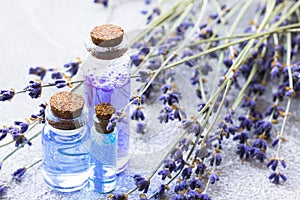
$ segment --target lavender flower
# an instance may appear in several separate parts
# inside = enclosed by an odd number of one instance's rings
[[[213,166],[214,162],[216,162],[216,166],[219,166],[221,164],[222,158],[220,154],[221,153],[217,153],[211,158],[210,162],[210,166]]]
[[[173,160],[174,158],[174,161],[183,160],[183,153],[180,149],[176,148],[171,152],[170,156]]]
[[[190,178],[192,174],[192,168],[189,166],[183,169],[181,174],[182,178],[186,180],[189,179],[190,179]]]
[[[47,71],[48,70],[43,67],[38,66],[34,68],[32,66],[29,70],[29,74],[33,74],[39,76],[40,80],[44,80],[43,79],[45,76]]]
[[[178,119],[178,121],[181,121],[183,117],[184,120],[186,117],[186,113],[182,110],[176,106],[173,105],[172,107],[173,111],[173,117],[174,119]]]
[[[252,146],[257,148],[266,150],[267,146],[266,141],[263,139],[260,138],[258,139],[254,142]]]
[[[278,171],[276,172],[274,172],[268,177],[270,181],[271,179],[272,183],[277,184],[281,183],[280,182],[280,178],[283,182],[287,181],[287,179],[285,175]]]
[[[279,142],[279,138],[275,138],[271,143],[270,145],[271,147],[275,147],[278,143]]]
[[[200,199],[200,193],[198,191],[192,190],[188,190],[186,193],[186,198],[190,200],[196,199]]]
[[[271,165],[271,169],[274,171],[275,171],[278,165],[278,159],[275,159],[273,156],[267,164],[267,167],[270,167]]]
[[[167,178],[165,177],[171,178],[171,175],[168,169],[163,169],[164,170],[160,170],[158,173],[158,175],[161,175],[162,176],[162,180],[165,180]]]
[[[11,130],[10,133],[12,134],[13,138],[13,139],[15,142],[15,147],[17,147],[21,145],[21,146],[25,146],[23,145],[28,144],[30,147],[32,144],[25,136],[25,135],[20,133],[13,130]]]
[[[154,197],[157,198],[158,198],[162,197],[166,190],[170,190],[169,189],[168,185],[162,184],[159,188],[159,190],[155,193]]]
[[[245,158],[243,157],[247,158],[249,157],[248,153],[249,151],[249,147],[244,144],[239,144],[237,148],[238,149],[237,152],[238,156],[239,154],[240,159]]]
[[[253,147],[249,149],[247,153],[249,153],[250,156],[254,158],[254,157],[262,163],[264,162],[264,159],[266,159],[266,155],[264,150],[262,148],[262,150],[258,148],[254,147]]]
[[[26,172],[27,168],[25,167],[17,169],[15,172],[14,171],[12,175],[13,179],[17,180],[15,181],[20,181],[24,176]]]
[[[175,194],[177,195],[173,197],[172,200],[185,200],[186,199],[184,195],[179,193],[180,194]]]
[[[1,133],[0,137],[0,141],[6,137],[9,130],[8,128],[2,128],[1,130],[0,128],[0,133]]]
[[[197,188],[201,189],[202,188],[202,184],[200,180],[201,179],[199,179],[195,177],[194,177],[189,181],[189,185],[192,190],[196,189]]]
[[[182,128],[188,131],[188,133],[194,133],[195,136],[198,136],[201,132],[201,126],[199,122],[197,121],[193,122],[195,121],[185,119],[183,120],[182,121]]]
[[[76,75],[78,71],[79,67],[79,65],[81,61],[79,60],[80,61],[71,62],[64,65],[64,68],[68,68],[67,69],[66,73],[68,73],[70,78],[71,77],[72,77]],[[102,0],[103,5],[105,1],[107,5],[108,0]]]
[[[136,121],[140,120],[144,120],[145,118],[143,112],[141,110],[142,107],[139,107],[139,106],[132,112],[131,117],[132,120],[138,120]]]
[[[163,167],[169,170],[170,173],[174,172],[172,171],[176,172],[177,170],[176,164],[174,160],[170,159],[165,159],[163,162]]]
[[[148,53],[149,55],[150,49],[151,48],[145,47],[141,49],[137,54],[133,55],[130,57],[132,62],[135,66],[139,66],[139,65],[147,55]]]
[[[264,133],[264,135],[268,138],[270,136],[270,132],[272,128],[272,123],[268,121],[261,120],[257,120],[259,121],[255,122],[254,126],[255,130],[254,133],[259,135],[263,133]]]
[[[54,72],[51,74],[51,78],[54,79],[62,79],[63,77],[62,73],[60,72]]]
[[[252,120],[245,116],[241,116],[239,117],[238,118],[238,119],[240,122],[239,128],[244,129],[245,127],[248,131],[251,130],[253,122],[252,121]]]
[[[134,175],[134,177],[133,177],[135,181],[136,186],[139,188],[138,191],[144,191],[142,192],[147,193],[149,188],[150,182],[150,180],[146,180],[145,178],[140,175]]]
[[[29,96],[30,94],[31,98],[35,99],[40,97],[42,92],[42,88],[41,81],[39,80],[35,80],[37,81],[32,81],[28,82],[31,84],[28,86],[23,90],[28,91],[29,91]]]
[[[282,158],[278,161],[280,161],[282,167],[285,168],[286,168],[286,164],[284,158]]]
[[[155,16],[156,14],[156,16],[160,15],[161,12],[159,8],[158,7],[154,7],[151,14],[147,17],[147,21],[146,24],[148,24],[152,21]]]
[[[178,146],[182,148],[180,149],[183,151],[188,151],[190,145],[194,143],[193,142],[191,139],[185,138],[183,138],[179,141]]]
[[[203,193],[201,193],[199,199],[200,200],[211,200],[211,198],[207,195],[209,194]]]
[[[185,33],[186,31],[189,27],[193,27],[194,25],[194,23],[190,22],[182,22],[176,29],[177,32],[180,33]]]
[[[206,171],[206,167],[204,163],[200,163],[198,164],[197,164],[195,172],[195,174],[199,175],[203,175]]]
[[[214,173],[210,175],[209,180],[211,184],[213,184],[217,181],[219,181],[219,176],[215,173]]]
[[[103,4],[104,7],[108,7],[108,4],[109,0],[94,0],[94,3],[99,3]]]
[[[174,188],[174,192],[176,193],[180,193],[178,192],[188,189],[188,184],[186,180],[182,180],[178,182],[177,182]]]
[[[277,119],[279,116],[283,117],[285,112],[284,109],[279,106],[278,106],[275,104],[269,107],[268,108],[265,113],[265,116],[271,116],[272,113],[273,115],[273,119]]]
[[[58,88],[62,88],[68,85],[67,81],[62,79],[56,79],[58,80],[54,80],[56,81],[52,83],[48,83],[50,84],[48,85],[55,86]]]
[[[19,133],[24,133],[28,130],[29,124],[24,122],[19,121],[15,121],[14,123],[15,125],[21,127],[19,129]]]
[[[136,132],[141,134],[145,134],[146,132],[146,124],[141,122],[138,122],[136,126]]]
[[[162,122],[166,123],[170,120],[171,120],[175,119],[173,118],[172,109],[168,106],[164,106],[160,112],[159,116],[158,117],[158,118],[161,124]]]
[[[180,93],[172,91],[171,91],[167,93],[165,93],[158,98],[158,100],[163,101],[163,104],[167,104],[171,106],[172,105],[175,103],[179,103],[180,95]]]
[[[15,93],[13,89],[9,90],[0,90],[0,101],[6,101],[10,100],[14,97]]]

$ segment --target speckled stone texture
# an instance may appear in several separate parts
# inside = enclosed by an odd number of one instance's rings
[[[74,0],[0,0],[0,7],[1,16],[0,21],[0,53],[1,57],[0,71],[0,89],[7,89],[13,87],[17,90],[23,89],[34,76],[28,75],[28,68],[40,65],[48,67],[59,67],[78,56],[83,58],[85,51],[84,43],[93,27],[109,22],[123,27],[125,31],[143,27],[144,21],[140,12],[145,6],[143,0],[120,1],[110,16],[110,10],[90,1]],[[214,200],[238,200],[242,199],[253,200],[295,200],[300,199],[300,134],[300,100],[298,96],[293,101],[291,112],[285,132],[289,142],[282,145],[282,156],[286,157],[287,167],[284,171],[289,180],[283,185],[272,185],[267,178],[271,171],[261,164],[254,162],[242,162],[235,154],[236,147],[232,142],[228,141],[223,150],[223,163],[218,169],[221,173],[221,180],[208,190]],[[152,132],[144,137],[133,133],[132,135],[130,152],[131,160],[127,170],[118,177],[117,191],[126,191],[134,186],[132,175],[136,173],[149,175],[160,160],[168,150],[170,145],[180,133],[176,128],[179,124],[175,122],[167,126],[156,125],[156,115],[152,118],[148,118]],[[103,196],[86,187],[80,191],[66,194],[57,192],[50,189],[44,184],[41,173],[41,164],[29,170],[22,182],[12,182],[7,192],[1,199],[22,200],[26,199],[35,200],[73,200],[91,199],[97,200]],[[33,114],[38,113],[38,105],[45,102],[56,90],[47,87],[43,92],[43,98],[33,100],[26,94],[17,95],[11,102],[0,102],[0,126],[13,124],[14,120],[23,120]],[[4,163],[0,173],[0,182],[11,180],[10,174],[18,168],[29,165],[42,157],[41,139],[37,136],[31,147],[26,146]],[[0,160],[14,149],[13,145],[0,149]],[[160,104],[154,104],[145,114],[151,115],[152,110],[160,109]],[[40,131],[43,126],[38,126],[29,133],[29,137]],[[260,106],[266,106],[271,99],[260,99]],[[158,186],[157,179],[154,179],[150,186]],[[183,102],[187,110],[190,102]],[[178,79],[183,81],[182,85],[187,84],[188,80]],[[167,195],[164,199],[171,199],[171,195]],[[139,199],[132,196],[132,200]],[[248,16],[247,21],[252,16]],[[2,142],[8,142],[8,139]]]

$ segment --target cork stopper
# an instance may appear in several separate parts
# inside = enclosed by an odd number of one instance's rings
[[[60,118],[67,119],[73,119],[78,117],[81,115],[83,107],[84,107],[84,100],[82,96],[71,92],[67,92],[63,91],[64,92],[58,92],[51,97],[50,100],[50,106],[52,113],[56,116]]]
[[[99,133],[105,133],[105,134],[113,132],[113,128],[112,130],[107,130],[107,126],[111,117],[115,112],[115,109],[111,104],[107,103],[102,103],[97,105],[96,104],[95,109],[97,121],[95,121],[95,125],[96,129]]]
[[[71,92],[67,92],[63,91],[64,92],[58,92],[53,95],[50,99],[50,109],[52,113],[55,117],[48,116],[47,119],[48,123],[54,127],[55,128],[63,130],[72,130],[80,127],[84,125],[85,124],[85,120],[79,120],[75,118],[78,118],[82,113],[82,112],[84,105],[84,100],[82,96]]]
[[[122,28],[112,24],[103,24],[105,25],[97,26],[92,30],[90,34],[92,42],[96,45],[102,47],[111,47],[119,45],[122,41],[123,39],[124,31]]]

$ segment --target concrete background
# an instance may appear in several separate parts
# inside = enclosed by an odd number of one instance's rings
[[[13,0],[0,0],[0,11],[0,89],[15,88],[17,91],[27,86],[28,81],[35,77],[28,75],[29,67],[41,66],[50,67],[59,67],[78,56],[83,58],[85,51],[83,43],[89,32],[94,26],[108,22],[123,26],[125,30],[130,30],[143,27],[143,18],[139,11],[146,7],[142,0],[121,1],[110,15],[110,9],[104,9],[102,5],[94,4],[92,0]],[[268,199],[300,199],[300,164],[299,160],[300,154],[299,148],[300,144],[299,127],[299,97],[294,102],[291,119],[288,123],[286,132],[289,142],[283,145],[282,155],[286,157],[287,168],[285,172],[289,180],[283,185],[272,185],[267,178],[270,172],[264,165],[260,167],[252,163],[242,163],[234,154],[235,146],[229,145],[224,150],[223,164],[220,168],[221,174],[221,180],[208,191],[214,199],[222,200],[249,199],[263,200]],[[0,199],[10,199],[14,200],[25,199],[98,199],[103,196],[92,191],[87,187],[81,191],[67,194],[60,193],[50,190],[43,182],[40,171],[41,167],[39,165],[28,171],[22,183],[12,183],[5,196],[0,197]],[[137,136],[133,135],[133,141],[138,142],[144,146],[136,148],[132,145],[130,150],[132,158],[129,168],[119,179],[117,190],[126,192],[128,188],[132,188],[133,182],[131,177],[135,172],[149,174],[154,165],[162,155],[167,146],[160,146],[160,148],[149,148],[146,144],[153,141],[155,136],[147,136],[141,141]],[[46,100],[53,93],[53,89],[44,89],[43,98],[33,100],[26,94],[17,95],[11,102],[0,102],[0,126],[12,124],[16,120],[22,120],[39,110],[38,105]],[[41,149],[40,138],[36,138],[31,147],[26,146],[14,156],[5,162],[0,173],[0,183],[9,180],[12,172],[21,167],[30,165],[41,157]],[[14,147],[0,148],[0,159],[9,153]],[[30,133],[32,135],[41,129],[40,125]]]

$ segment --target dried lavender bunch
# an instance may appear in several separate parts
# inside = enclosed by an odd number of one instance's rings
[[[160,198],[166,191],[171,190],[170,186],[171,182],[176,181],[174,189],[175,195],[172,199],[210,199],[210,195],[207,194],[209,186],[216,183],[220,178],[222,159],[223,140],[231,138],[239,143],[237,147],[237,153],[241,159],[253,162],[257,160],[271,168],[273,172],[268,178],[274,183],[279,184],[281,179],[284,183],[287,179],[279,168],[279,162],[283,170],[286,166],[285,160],[280,154],[280,144],[277,148],[276,155],[270,156],[267,150],[269,145],[275,146],[287,140],[283,135],[291,103],[291,99],[297,94],[299,75],[298,69],[299,35],[292,30],[300,25],[296,13],[300,3],[278,1],[263,3],[259,5],[249,26],[245,31],[245,35],[233,36],[232,33],[252,2],[248,0],[247,4],[231,6],[223,5],[218,8],[218,14],[209,14],[210,22],[201,24],[198,35],[192,33],[193,38],[200,38],[191,44],[184,43],[183,56],[179,59],[176,49],[180,49],[180,45],[189,31],[199,24],[193,20],[178,24],[177,31],[184,34],[175,33],[170,37],[166,34],[148,33],[135,47],[149,48],[149,44],[155,46],[156,50],[146,52],[143,50],[131,57],[134,64],[140,69],[148,63],[155,63],[154,59],[159,60],[158,66],[147,71],[137,71],[146,83],[141,93],[151,88],[156,79],[161,72],[184,64],[195,69],[194,73],[191,78],[191,83],[197,87],[195,91],[200,100],[198,112],[191,120],[182,120],[182,127],[186,130],[164,159],[149,177],[138,175],[146,184],[147,191],[144,184],[137,183],[137,189],[146,193],[151,189],[151,180],[155,173],[161,177],[162,182],[154,193],[150,195],[140,194],[140,199]],[[216,74],[219,80],[218,89],[212,90],[207,86],[203,75],[210,71],[211,66],[204,61],[208,59],[216,59],[220,65]],[[238,8],[242,10],[234,22],[229,36],[218,36],[218,29],[225,25],[233,12],[237,12]],[[268,95],[266,91],[267,87],[279,88],[273,95],[274,101],[267,110],[263,110],[256,102]],[[281,129],[280,133],[274,133],[274,127],[281,123]],[[170,102],[177,102],[177,97],[172,97]],[[172,115],[165,115],[164,119],[170,119]],[[165,103],[169,101],[165,97],[161,98]],[[185,137],[189,133],[194,133],[192,137]],[[176,24],[174,20],[168,23],[170,28],[172,23]],[[127,195],[131,194],[136,190],[130,190]],[[286,109],[281,105],[286,101]],[[196,7],[196,2],[189,2]],[[240,39],[231,42],[235,37]],[[274,79],[280,80],[274,83]],[[269,162],[265,162],[269,156]],[[191,158],[194,153],[195,158]],[[216,123],[221,118],[220,122]]]

